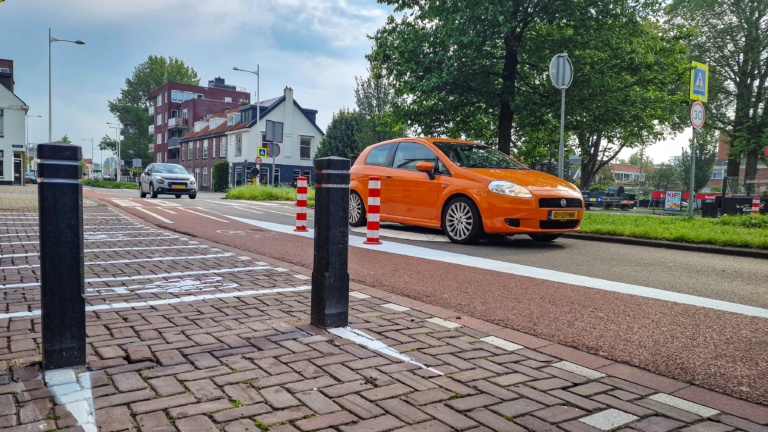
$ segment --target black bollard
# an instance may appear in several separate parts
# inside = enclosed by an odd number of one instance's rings
[[[84,366],[86,362],[86,348],[84,282],[82,187],[80,181],[82,169],[79,162],[82,158],[80,147],[66,144],[41,144],[37,146],[39,161],[38,170],[40,181],[38,186],[42,329],[43,366],[45,370],[76,366]]]
[[[348,250],[348,227],[350,168],[351,160],[337,157],[315,159],[316,184],[314,234],[314,264],[312,276],[311,323],[320,328],[344,327],[348,325],[349,295]]]

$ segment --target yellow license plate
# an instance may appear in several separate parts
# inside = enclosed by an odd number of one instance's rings
[[[173,185],[172,188],[175,189],[183,189],[186,187],[183,185]]]
[[[577,212],[575,211],[551,211],[550,218],[551,220],[566,219],[576,219],[577,217]]]

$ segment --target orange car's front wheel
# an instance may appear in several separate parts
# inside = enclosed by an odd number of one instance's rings
[[[443,228],[445,233],[452,242],[462,244],[471,244],[475,243],[479,240],[483,233],[481,217],[476,205],[470,199],[463,197],[459,197],[450,201],[446,209],[443,213]]]

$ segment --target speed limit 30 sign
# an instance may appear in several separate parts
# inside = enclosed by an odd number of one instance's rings
[[[692,126],[696,129],[700,129],[703,127],[705,119],[705,110],[703,104],[699,101],[695,101],[692,105],[690,111],[690,119]]]

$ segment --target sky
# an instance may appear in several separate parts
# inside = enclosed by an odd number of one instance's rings
[[[0,26],[5,36],[0,58],[14,60],[15,93],[31,107],[29,115],[43,115],[29,120],[29,142],[48,142],[47,32],[50,27],[56,39],[85,40],[85,45],[57,42],[52,45],[53,131],[55,140],[67,134],[74,144],[82,144],[84,157],[91,157],[91,137],[96,147],[101,137],[116,134],[106,123],[117,121],[108,111],[107,101],[115,98],[135,67],[151,55],[175,56],[197,70],[202,85],[220,75],[226,82],[256,93],[256,76],[234,71],[233,66],[253,71],[259,63],[261,72],[260,95],[262,100],[281,95],[286,86],[293,87],[295,100],[304,107],[318,109],[317,124],[325,131],[334,113],[343,107],[354,107],[355,76],[367,76],[365,55],[371,47],[368,37],[383,25],[391,8],[370,0],[7,0],[0,4]],[[687,141],[688,133],[652,146],[646,152],[658,163],[678,154]],[[633,151],[624,151],[620,157],[628,157]]]

